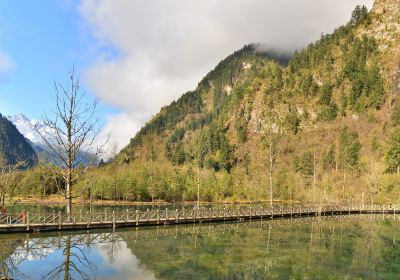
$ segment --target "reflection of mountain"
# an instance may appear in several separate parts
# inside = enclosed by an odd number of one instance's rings
[[[400,247],[397,243],[395,233],[400,230],[400,224],[393,220],[391,215],[382,220],[382,216],[365,217],[309,218],[289,220],[258,221],[242,223],[203,225],[122,230],[114,232],[95,232],[64,235],[51,233],[37,235],[28,242],[31,248],[43,247],[43,252],[35,252],[28,258],[23,259],[16,267],[23,273],[29,271],[34,279],[41,279],[46,273],[57,268],[60,277],[67,270],[71,272],[75,279],[82,279],[76,271],[82,272],[100,279],[255,279],[394,279],[400,274],[400,267],[395,265],[400,258]],[[11,235],[1,242],[14,244],[14,254],[8,254],[7,259],[19,260],[19,254],[26,254],[25,244],[13,240]]]
[[[18,264],[24,262],[22,261],[42,260],[46,258],[52,253],[55,251],[55,248],[37,248],[31,249],[27,251],[25,245],[22,247],[18,247],[13,255],[11,256],[14,262],[14,263]]]
[[[165,236],[162,228],[158,238],[153,238],[155,229],[151,231],[153,236],[145,237],[149,234],[143,233],[140,239],[133,237],[126,240],[128,246],[143,265],[153,272],[157,279],[291,279],[347,279],[364,278],[363,275],[369,275],[373,278],[380,279],[377,275],[377,265],[381,260],[382,234],[395,231],[400,226],[391,222],[386,224],[377,220],[373,222],[353,217],[349,219],[320,221],[316,219],[292,221],[286,221],[280,224],[273,221],[252,223],[195,227],[188,227],[182,234],[182,227],[176,230],[176,237],[172,228],[169,235]],[[387,250],[391,251],[390,246],[386,246]]]

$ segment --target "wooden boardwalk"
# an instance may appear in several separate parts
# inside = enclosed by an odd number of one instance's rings
[[[238,208],[234,207],[228,207],[215,209],[169,210],[162,210],[132,211],[128,210],[121,212],[81,212],[68,215],[60,212],[43,215],[27,213],[21,217],[11,214],[4,214],[0,215],[0,233],[47,231],[57,231],[98,229],[124,227],[134,227],[164,225],[169,225],[212,222],[239,221],[257,219],[271,220],[274,219],[284,219],[321,216],[329,216],[363,214],[370,214],[395,215],[400,214],[400,206],[396,205],[385,205],[337,206],[330,206],[319,207],[311,206],[304,207],[296,206],[276,206],[271,208],[255,207]]]

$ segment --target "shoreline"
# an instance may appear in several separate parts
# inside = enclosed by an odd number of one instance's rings
[[[150,201],[142,201],[110,200],[93,200],[91,201],[87,200],[77,199],[72,203],[75,205],[83,205],[104,206],[155,206],[178,205],[196,205],[198,201],[179,201],[175,202],[161,201],[157,200],[152,202]],[[33,198],[17,198],[13,201],[5,204],[9,206],[14,206],[20,204],[34,204],[42,206],[50,205],[51,206],[55,205],[60,206],[66,204],[64,199],[60,197],[52,197],[44,198],[37,197]],[[254,201],[244,200],[242,201],[216,201],[212,202],[206,201],[200,201],[200,205],[241,205],[264,204],[268,204],[271,202],[268,200],[258,200]],[[301,204],[301,201],[289,201],[275,200],[273,204]]]

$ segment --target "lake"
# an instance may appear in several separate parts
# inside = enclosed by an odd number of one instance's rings
[[[0,235],[0,245],[1,275],[16,279],[206,279],[398,279],[400,272],[400,218],[389,215],[352,216],[307,218],[282,220],[178,226],[167,226],[123,229],[114,231],[106,231],[47,233]]]

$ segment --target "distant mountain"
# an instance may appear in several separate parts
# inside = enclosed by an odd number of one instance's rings
[[[7,117],[29,141],[33,144],[42,145],[44,144],[42,139],[35,129],[35,126],[38,126],[38,128],[44,131],[46,129],[45,128],[44,124],[40,121],[32,119],[32,120],[27,117],[23,114],[20,114],[12,116],[7,116]]]
[[[26,167],[32,167],[37,161],[37,156],[34,150],[27,139],[19,131],[14,124],[5,117],[0,114],[0,168],[8,165],[15,164],[21,161],[25,161],[27,163]]]
[[[48,152],[49,148],[40,135],[40,134],[45,135],[46,132],[49,132],[45,124],[41,121],[29,118],[23,114],[19,114],[7,117],[17,128],[25,137],[30,143],[37,154],[41,160],[53,162],[58,162],[58,158],[51,152]],[[81,161],[81,157],[78,155],[79,163],[85,165],[89,163],[90,159],[84,159]]]
[[[43,133],[45,132],[46,128],[43,122],[35,119],[30,119],[23,114],[18,114],[16,115],[7,117],[17,128],[24,136],[28,140],[39,157],[40,158],[47,158],[48,156],[45,152],[48,148],[46,144],[43,140],[40,135],[35,128],[36,127]]]

